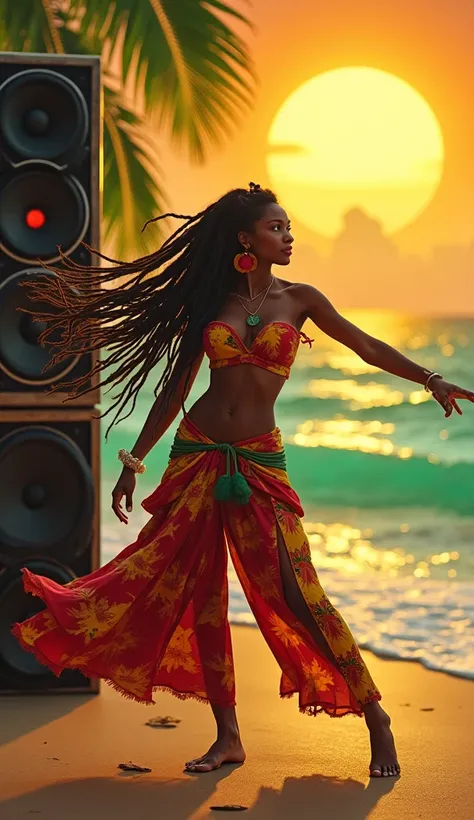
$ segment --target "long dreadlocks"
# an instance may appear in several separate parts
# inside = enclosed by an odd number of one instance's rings
[[[72,260],[59,250],[64,268],[40,263],[55,275],[40,276],[34,283],[25,283],[29,298],[53,305],[54,312],[47,313],[27,310],[37,320],[47,324],[39,336],[40,343],[52,346],[52,356],[45,370],[71,356],[104,349],[109,353],[106,358],[98,360],[88,373],[72,381],[53,385],[49,390],[67,389],[69,401],[94,389],[87,385],[92,376],[115,366],[112,372],[99,383],[98,387],[124,385],[102,417],[118,408],[106,432],[106,438],[113,424],[126,418],[133,412],[138,394],[150,371],[167,354],[167,365],[154,390],[155,396],[162,390],[158,419],[164,418],[183,374],[187,371],[184,393],[187,389],[193,364],[201,353],[201,337],[205,325],[217,316],[231,291],[236,289],[240,274],[233,268],[233,257],[242,249],[237,239],[238,231],[250,231],[268,204],[278,202],[274,193],[251,183],[250,189],[233,189],[193,217],[169,213],[147,221],[142,230],[151,222],[170,217],[186,220],[155,252],[128,263],[112,259],[83,243],[91,251],[103,260],[112,263],[111,267],[82,265]],[[127,276],[125,281],[112,287],[102,285]],[[126,415],[119,418],[121,412],[131,400],[132,404]]]

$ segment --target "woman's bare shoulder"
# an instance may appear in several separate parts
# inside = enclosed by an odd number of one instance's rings
[[[308,309],[308,305],[315,300],[317,300],[318,296],[324,298],[320,292],[313,286],[305,283],[279,279],[280,291],[292,300],[297,308],[302,312]]]

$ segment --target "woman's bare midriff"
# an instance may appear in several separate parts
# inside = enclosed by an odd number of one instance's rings
[[[211,383],[208,389],[192,406],[187,412],[188,417],[207,437],[216,442],[232,443],[264,434],[275,428],[274,403],[286,379],[252,364],[244,363],[238,365],[211,371]]]

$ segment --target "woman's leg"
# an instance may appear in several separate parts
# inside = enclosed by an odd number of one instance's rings
[[[195,772],[206,772],[218,768],[224,763],[242,763],[245,759],[245,752],[242,746],[235,708],[235,682],[231,636],[228,618],[228,586],[227,571],[228,559],[222,521],[218,515],[218,527],[210,534],[212,541],[206,549],[202,560],[203,566],[198,575],[192,603],[192,624],[197,650],[197,662],[201,671],[205,690],[216,721],[217,738],[205,754],[186,763],[185,769]]]
[[[321,711],[335,717],[351,713],[365,716],[371,734],[372,752],[371,772],[376,776],[399,773],[388,717],[377,702],[381,697],[368,671],[348,626],[324,593],[311,560],[310,548],[299,517],[289,504],[278,502],[263,493],[256,492],[247,507],[228,507],[226,519],[230,552],[238,576],[261,631],[282,670],[280,694],[284,697],[298,692],[300,711],[313,715]]]
[[[277,543],[282,584],[286,602],[293,613],[307,629],[320,649],[333,664],[339,666],[338,662],[323,633],[313,617],[299,586],[285,543],[280,527],[277,524]],[[370,736],[372,756],[370,764],[370,771],[373,776],[387,776],[399,774],[400,768],[397,759],[393,735],[390,728],[390,717],[382,708],[378,701],[372,701],[362,706]]]

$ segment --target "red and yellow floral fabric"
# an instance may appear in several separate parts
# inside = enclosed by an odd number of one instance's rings
[[[294,326],[286,322],[274,321],[262,327],[253,342],[249,350],[236,331],[227,323],[219,321],[212,321],[205,328],[203,334],[203,347],[210,361],[209,365],[210,369],[232,366],[244,363],[250,363],[280,375],[287,379],[299,346],[299,336],[304,334],[298,332]]]
[[[158,488],[141,504],[152,516],[134,542],[101,568],[64,586],[23,568],[24,588],[44,600],[46,609],[11,628],[20,643],[58,676],[64,668],[79,668],[86,676],[103,678],[125,696],[151,705],[154,690],[164,689],[182,698],[190,697],[224,706],[235,705],[235,683],[231,636],[228,619],[227,543],[234,566],[257,622],[282,671],[280,693],[283,698],[298,693],[300,711],[313,715],[321,711],[335,717],[351,713],[362,716],[362,704],[381,699],[346,623],[325,595],[311,560],[310,548],[300,518],[304,512],[284,470],[262,466],[239,456],[239,467],[253,490],[248,506],[218,502],[213,495],[214,482],[225,469],[225,455],[217,449],[183,455],[169,462]],[[308,630],[300,623],[286,603],[280,575],[276,529],[280,530],[300,588],[316,624],[322,631],[338,663],[337,667],[324,656]],[[234,443],[240,447],[266,452],[282,449],[280,430],[276,428],[269,433]],[[179,424],[178,435],[191,441],[211,442],[186,415]]]

